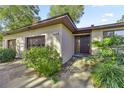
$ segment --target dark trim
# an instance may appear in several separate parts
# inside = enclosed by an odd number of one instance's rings
[[[86,34],[84,33],[88,34],[89,33],[90,34],[92,30],[83,30],[79,31],[76,31],[72,33],[75,34],[81,34],[83,33]]]
[[[93,25],[90,27],[78,28],[78,31],[91,30],[104,29],[111,28],[124,27],[124,22],[120,22],[122,23],[115,23],[102,25],[97,26],[93,26]]]
[[[91,29],[102,29],[113,28],[120,27],[124,27],[124,22],[120,23],[118,23],[108,24],[96,26],[95,26]]]

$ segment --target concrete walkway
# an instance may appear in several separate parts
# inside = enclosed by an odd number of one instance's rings
[[[35,75],[29,76],[23,76],[19,78],[17,78],[7,84],[6,87],[13,88],[90,88],[94,87],[90,84],[89,79],[89,78],[85,76],[84,78],[84,74],[87,74],[85,73],[77,73],[73,75],[68,79],[68,78],[63,80],[63,79],[58,81],[57,83],[54,83],[54,81],[46,78],[44,77],[39,77]]]
[[[74,60],[74,62],[70,63],[72,64],[64,67],[63,68],[63,69],[57,76],[59,80],[59,81],[55,83],[53,80],[43,77],[38,77],[36,73],[32,70],[27,69],[26,71],[25,69],[25,73],[27,73],[22,75],[22,76],[15,79],[7,83],[4,87],[15,88],[91,88],[93,87],[91,83],[90,76],[90,67],[88,67],[82,64],[82,61],[78,60]]]
[[[0,87],[5,87],[7,83],[8,83],[16,78],[21,77],[22,76],[24,71],[26,70],[26,65],[25,67],[22,63],[21,65],[21,60],[16,60],[16,62],[2,63],[0,65]]]

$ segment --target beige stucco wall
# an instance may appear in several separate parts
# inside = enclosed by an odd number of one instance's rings
[[[7,47],[7,40],[14,39],[16,39],[16,44],[17,56],[20,57],[21,57],[22,53],[24,50],[26,46],[24,45],[26,45],[25,42],[26,37],[30,37],[35,36],[45,35],[45,44],[51,46],[53,43],[55,47],[56,46],[57,51],[61,54],[59,55],[62,56],[61,47],[62,42],[61,41],[62,37],[61,33],[62,34],[61,28],[61,24],[57,24],[59,25],[55,25],[42,28],[34,30],[23,32],[11,35],[4,36],[4,43],[3,45],[6,49]],[[60,36],[56,36],[56,34],[58,35]]]
[[[25,50],[26,44],[25,45],[26,40],[24,40],[28,37],[36,36],[45,35],[45,44],[50,46],[54,46],[60,54],[61,58],[62,56],[63,62],[64,63],[68,61],[68,59],[70,59],[73,54],[73,45],[74,47],[73,43],[74,43],[73,41],[74,39],[72,34],[65,26],[61,24],[57,24],[57,25],[50,26],[34,30],[23,32],[11,35],[4,36],[4,41],[3,45],[6,49],[7,47],[7,41],[11,39],[16,39],[16,43],[17,57],[22,57],[22,52]]]
[[[97,30],[93,30],[91,33],[91,43],[94,41],[102,41],[103,37],[103,31]],[[93,47],[92,43],[91,46],[91,54],[94,55],[97,51],[97,47]]]
[[[62,61],[67,62],[74,54],[74,36],[70,30],[68,29],[63,25],[62,26],[62,57],[65,59]]]

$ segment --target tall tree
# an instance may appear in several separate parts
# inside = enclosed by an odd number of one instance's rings
[[[121,19],[117,20],[117,23],[124,22],[124,15],[122,15]]]
[[[0,43],[3,39],[3,36],[4,35],[0,34]]]
[[[0,34],[0,49],[2,46],[3,36],[4,35]]]
[[[39,11],[39,7],[35,5],[26,6],[22,5],[24,6],[20,5],[22,6],[17,5],[19,6],[13,5],[15,6],[0,6],[0,27],[2,27],[5,31],[10,30],[11,30],[22,27],[26,25],[30,24],[34,21],[36,21],[40,19],[40,17],[38,15]]]
[[[80,19],[79,21],[80,17],[84,14],[84,6],[82,5],[54,5],[50,7],[50,11],[48,15],[51,17],[57,15],[64,14],[62,13],[67,13],[68,12],[72,18],[75,23],[79,23]]]

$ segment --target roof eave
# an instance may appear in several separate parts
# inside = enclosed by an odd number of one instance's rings
[[[68,13],[64,13],[66,14],[54,17],[44,20],[41,21],[31,25],[25,26],[25,27],[10,31],[4,32],[1,34],[5,35],[9,35],[23,32],[32,30],[37,29],[43,27],[45,27],[57,24],[63,24],[69,29],[71,29],[69,30],[73,32],[78,30],[77,29],[77,28],[74,23],[70,17]]]

